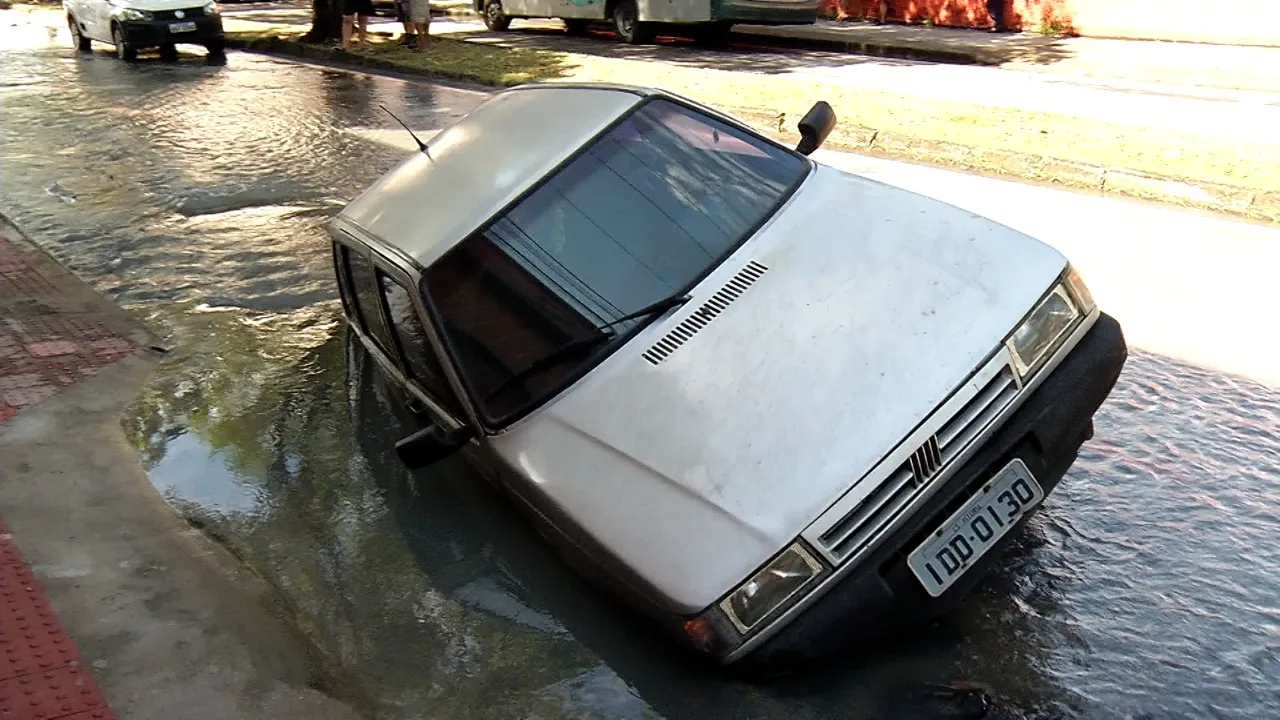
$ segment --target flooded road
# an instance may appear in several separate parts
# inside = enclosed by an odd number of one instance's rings
[[[934,684],[961,680],[986,684],[1018,717],[1280,717],[1280,389],[1138,350],[1097,420],[1097,436],[1001,567],[954,616],[872,656],[840,659],[804,678],[753,686],[686,661],[645,625],[578,580],[499,496],[459,462],[429,472],[407,473],[396,463],[392,443],[406,433],[395,408],[340,321],[323,222],[402,156],[373,138],[398,127],[377,105],[384,104],[417,129],[440,128],[482,99],[469,91],[357,75],[232,53],[226,66],[208,66],[198,57],[128,66],[103,53],[77,58],[64,43],[0,50],[0,209],[73,270],[166,335],[175,349],[123,422],[152,480],[174,507],[277,586],[291,619],[352,673],[380,718],[762,718],[963,717],[964,707],[932,696]]]

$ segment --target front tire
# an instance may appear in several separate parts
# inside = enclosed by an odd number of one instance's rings
[[[67,18],[73,46],[80,52],[89,52],[91,49],[91,40],[82,34],[78,23],[72,15],[68,14]]]
[[[489,30],[497,32],[503,32],[508,30],[512,19],[504,13],[500,0],[488,0],[484,7],[484,23]]]
[[[136,60],[137,56],[137,48],[126,42],[122,27],[117,24],[112,27],[112,36],[117,57],[122,60],[128,62],[132,62]]]
[[[627,44],[645,44],[652,41],[654,37],[654,33],[647,23],[640,22],[638,18],[638,8],[635,0],[620,0],[614,5],[611,15],[615,31],[620,41]]]
[[[223,38],[216,38],[205,43],[205,47],[210,57],[217,58],[221,58],[225,57],[225,42]]]

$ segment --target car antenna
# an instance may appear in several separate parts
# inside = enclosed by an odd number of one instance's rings
[[[430,153],[427,144],[422,141],[403,121],[382,104],[378,106],[385,111],[403,127],[410,135],[417,144],[420,150],[430,158]]]

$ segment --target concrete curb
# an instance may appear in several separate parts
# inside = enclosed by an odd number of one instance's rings
[[[1261,222],[1280,224],[1280,194],[1171,176],[1157,176],[1126,169],[1074,162],[1046,156],[970,147],[948,142],[902,135],[896,132],[856,126],[842,126],[830,140],[831,147],[875,156],[959,169],[984,175],[1012,178],[1204,210]]]
[[[1150,175],[1126,169],[1100,166],[1038,155],[972,147],[843,122],[828,140],[828,147],[892,159],[962,170],[979,174],[1042,183],[1205,210],[1250,220],[1280,225],[1280,192],[1243,188],[1176,177]],[[370,69],[402,76],[426,77],[441,80],[484,82],[465,73],[447,75],[406,68],[396,63],[328,47],[306,44],[272,36],[245,41],[228,37],[228,46],[250,51],[268,53],[359,69]],[[730,107],[725,109],[767,134],[791,143],[796,132],[781,111]]]
[[[0,373],[10,378],[39,375],[57,390],[23,405],[17,414],[0,420],[0,513],[61,621],[117,717],[235,718],[269,720],[284,717],[349,720],[373,716],[371,705],[328,646],[312,641],[276,589],[235,558],[226,547],[177,515],[148,479],[121,422],[161,359],[156,332],[65,267],[0,212],[0,233],[30,274],[16,275],[0,310],[0,318],[42,334],[60,325],[71,332],[63,336],[81,343],[103,329],[128,349],[111,344],[96,352],[97,360],[64,352],[8,354]],[[72,689],[43,717],[89,717],[74,706],[85,699]],[[8,717],[5,690],[0,686],[0,716]],[[57,661],[57,654],[45,648],[47,660]]]
[[[60,307],[63,312],[92,312],[97,319],[140,349],[153,353],[157,351],[169,352],[166,341],[158,329],[154,328],[81,279],[65,266],[45,247],[35,242],[4,212],[0,210],[0,236],[8,237],[25,260],[40,274],[61,287],[75,287],[74,297],[80,300],[80,304]]]
[[[318,63],[352,68],[373,70],[393,75],[423,77],[446,82],[467,82],[490,87],[500,87],[486,83],[482,77],[470,75],[464,72],[453,74],[431,73],[412,68],[408,68],[391,61],[350,52],[338,48],[293,41],[272,36],[245,40],[228,35],[226,39],[226,47],[252,52],[284,56]]]

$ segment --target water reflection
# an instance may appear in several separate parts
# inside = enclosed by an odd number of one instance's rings
[[[259,504],[254,488],[246,488],[234,472],[217,464],[218,454],[211,455],[209,447],[192,435],[182,434],[163,443],[158,461],[150,468],[150,478],[164,497],[175,503],[188,503],[207,512],[222,514],[254,514]]]

